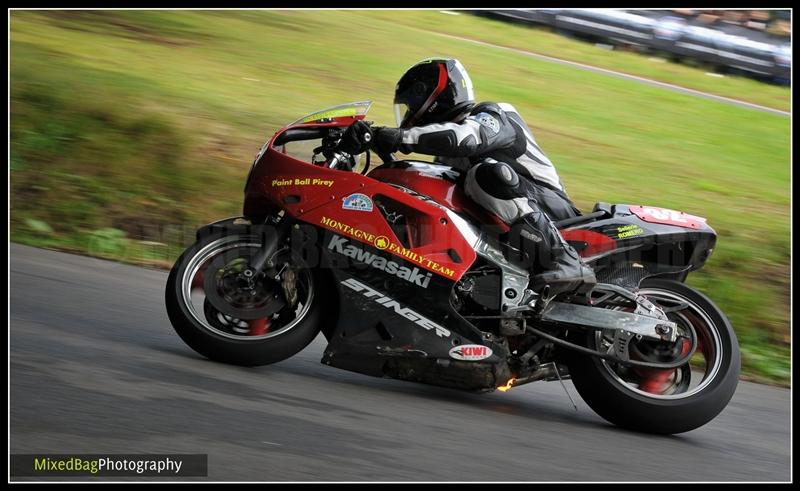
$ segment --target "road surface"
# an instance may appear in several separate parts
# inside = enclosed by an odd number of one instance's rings
[[[658,437],[621,430],[603,421],[582,402],[571,383],[566,385],[579,407],[576,413],[559,382],[541,382],[483,395],[359,375],[319,364],[325,344],[321,337],[296,356],[276,365],[246,369],[208,361],[190,350],[171,329],[162,298],[167,273],[10,244],[10,448],[12,453],[208,453],[209,477],[194,480],[279,481],[786,481],[790,479],[790,390],[743,382],[722,415],[702,428],[676,436]]]

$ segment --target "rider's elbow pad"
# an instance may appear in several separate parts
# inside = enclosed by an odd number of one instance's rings
[[[478,145],[476,138],[472,135],[468,135],[459,143],[458,136],[454,130],[446,130],[438,131],[422,134],[419,137],[416,146],[417,151],[428,154],[444,155],[456,157],[467,156],[471,156],[477,151]]]

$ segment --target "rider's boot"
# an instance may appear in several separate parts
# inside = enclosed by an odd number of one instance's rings
[[[597,282],[592,268],[586,265],[572,246],[565,241],[553,223],[545,213],[540,211],[533,211],[520,218],[512,227],[512,233],[517,233],[519,242],[534,270],[540,272],[532,277],[531,285],[535,292],[542,292],[545,286],[549,285],[548,296],[554,296],[566,292],[574,292],[581,293],[590,291]]]

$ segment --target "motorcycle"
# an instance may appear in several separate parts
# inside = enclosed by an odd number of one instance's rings
[[[599,415],[618,426],[644,432],[671,434],[697,429],[717,416],[729,402],[738,384],[740,353],[734,330],[723,312],[707,297],[684,283],[689,273],[704,266],[716,244],[716,233],[701,217],[651,206],[598,203],[590,213],[556,222],[562,235],[594,269],[599,282],[590,290],[549,296],[547,287],[534,291],[528,286],[533,273],[522,252],[509,239],[509,227],[464,195],[460,171],[436,163],[395,159],[393,155],[377,155],[383,163],[371,169],[370,152],[350,156],[338,147],[346,127],[365,119],[370,101],[337,106],[306,116],[277,131],[258,152],[246,181],[243,214],[209,224],[198,229],[195,242],[179,258],[170,272],[165,294],[168,316],[178,335],[194,350],[212,360],[248,366],[276,363],[301,351],[321,332],[328,341],[321,363],[364,374],[480,392],[503,391],[536,381],[571,380],[581,397]],[[312,141],[311,159],[302,158]]]

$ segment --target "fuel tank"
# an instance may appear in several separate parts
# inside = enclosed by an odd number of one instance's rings
[[[464,174],[458,170],[448,166],[419,161],[404,160],[381,165],[370,172],[367,176],[380,181],[402,187],[429,198],[463,216],[471,218],[478,224],[496,227],[506,232],[508,227],[496,216],[472,201],[464,192],[463,184]]]

